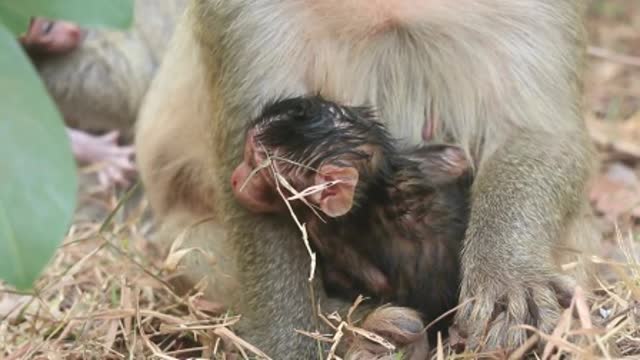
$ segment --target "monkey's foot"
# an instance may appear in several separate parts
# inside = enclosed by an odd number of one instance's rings
[[[355,360],[368,360],[397,359],[401,353],[403,359],[426,359],[428,352],[428,346],[426,334],[422,320],[417,312],[408,308],[392,306],[384,306],[377,309],[367,316],[361,326],[364,329],[382,337],[393,344],[400,353],[394,353],[380,344],[374,342],[356,335],[348,352],[344,359]]]
[[[467,350],[484,352],[488,351],[509,352],[515,350],[525,342],[532,334],[521,326],[530,325],[547,334],[552,332],[556,325],[561,313],[562,309],[569,306],[575,284],[571,279],[561,275],[548,278],[528,279],[519,281],[509,277],[512,281],[494,282],[489,283],[472,279],[463,282],[461,290],[461,304],[465,303],[457,312],[453,328],[464,340],[464,345]]]

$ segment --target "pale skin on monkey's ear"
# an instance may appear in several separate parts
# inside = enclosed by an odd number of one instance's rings
[[[338,217],[344,215],[352,208],[355,191],[359,176],[358,171],[352,167],[341,167],[333,165],[322,165],[315,177],[315,185],[319,185],[338,180],[338,182],[332,186],[326,188],[314,195],[313,199],[323,212],[330,217]]]

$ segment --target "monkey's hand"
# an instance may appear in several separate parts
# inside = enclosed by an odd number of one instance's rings
[[[498,350],[511,351],[523,344],[531,334],[519,326],[524,324],[533,326],[548,335],[555,327],[563,307],[568,308],[575,285],[572,279],[559,274],[536,275],[499,277],[483,274],[479,270],[469,271],[461,287],[460,304],[464,304],[456,313],[454,328],[464,340],[464,345],[467,350],[478,351],[494,351]]]
[[[97,175],[101,186],[106,187],[110,187],[116,184],[128,187],[130,178],[135,175],[136,169],[132,157],[134,153],[134,146],[120,146],[117,141],[119,135],[118,131],[113,131],[101,136],[96,136],[80,131],[72,129],[67,129],[69,135],[71,140],[73,154],[78,162],[85,164],[95,164],[100,166]]]
[[[347,354],[344,358],[354,360],[385,359],[399,358],[408,359],[424,359],[428,358],[429,347],[424,326],[419,313],[409,308],[390,306],[381,306],[368,315],[360,326],[361,328],[376,334],[391,342],[400,351],[392,356],[388,350],[380,344],[358,335],[353,336],[352,343]]]

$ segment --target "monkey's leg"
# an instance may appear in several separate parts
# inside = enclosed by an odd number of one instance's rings
[[[229,108],[225,92],[219,89],[218,67],[204,61],[215,61],[214,52],[199,53],[202,47],[193,36],[189,14],[180,23],[159,72],[153,82],[140,114],[136,139],[140,172],[155,213],[165,230],[160,234],[167,245],[184,229],[210,215],[213,219],[189,231],[186,246],[210,249],[213,254],[214,265],[188,260],[187,277],[195,280],[205,276],[210,284],[221,284],[223,290],[228,275],[242,288],[229,297],[242,316],[238,329],[242,337],[275,359],[311,359],[317,356],[318,347],[315,341],[296,332],[296,330],[314,330],[315,324],[308,282],[310,261],[298,231],[288,218],[280,222],[250,214],[236,203],[231,191],[231,172],[240,159],[240,145],[244,140],[243,123],[249,121],[249,117],[238,113],[247,107]],[[228,262],[222,266],[222,270],[232,269],[221,274],[215,262],[217,254],[222,254]],[[216,226],[216,222],[224,224],[224,229]]]
[[[315,276],[313,294],[307,279],[310,267],[310,261],[297,228],[262,221],[256,222],[254,217],[247,217],[247,223],[254,222],[252,227],[234,227],[230,234],[230,239],[236,250],[236,259],[238,266],[238,281],[242,288],[239,305],[239,311],[243,316],[237,327],[242,337],[265,352],[274,359],[311,359],[321,357],[326,348],[309,337],[299,334],[296,330],[325,332],[322,321],[314,316],[314,304],[323,304],[323,313],[330,313],[323,288],[319,285],[319,272]],[[315,299],[311,298],[312,293]]]
[[[209,300],[216,301],[229,305],[236,302],[237,286],[235,272],[235,262],[225,233],[220,225],[215,206],[216,202],[214,187],[215,173],[209,161],[210,157],[209,142],[204,123],[210,120],[211,108],[209,104],[204,73],[195,56],[184,57],[179,55],[185,51],[180,47],[193,44],[179,36],[177,41],[172,41],[166,58],[153,81],[141,108],[136,130],[136,150],[140,176],[157,222],[161,225],[153,240],[165,251],[179,238],[183,239],[182,248],[196,248],[202,251],[192,251],[183,258],[181,265],[186,265],[182,285],[188,287],[205,278],[208,286],[205,293]],[[183,35],[190,33],[183,31]]]
[[[529,130],[506,141],[481,167],[472,190],[472,210],[462,256],[462,279],[460,302],[472,300],[460,309],[456,316],[456,323],[463,336],[468,336],[467,345],[473,349],[484,343],[489,350],[503,347],[512,348],[524,342],[528,334],[515,326],[522,324],[532,325],[547,333],[553,329],[561,311],[560,303],[572,292],[572,278],[562,273],[557,262],[573,234],[567,234],[564,229],[575,229],[585,224],[583,216],[586,183],[591,170],[590,147],[584,130],[576,127],[571,134],[548,134]]]

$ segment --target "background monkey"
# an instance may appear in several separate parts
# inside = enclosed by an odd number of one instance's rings
[[[32,18],[26,33],[19,37],[19,40],[28,54],[33,57],[48,57],[66,54],[74,50],[82,43],[83,31],[77,24],[66,21],[53,21],[38,17]]]
[[[25,34],[19,39],[36,66],[46,86],[62,113],[68,126],[72,128],[68,130],[74,153],[80,162],[106,162],[107,166],[98,175],[103,183],[114,182],[127,184],[127,177],[135,171],[131,158],[134,148],[118,145],[118,139],[127,144],[133,140],[133,129],[139,107],[164,53],[178,17],[185,7],[187,0],[134,0],[134,22],[130,30],[124,31],[101,29],[84,29],[73,23],[65,21],[34,18]]]
[[[121,146],[117,143],[119,135],[118,131],[112,131],[102,136],[93,135],[84,131],[66,127],[66,132],[70,139],[72,153],[78,162],[85,164],[96,163],[104,163],[104,167],[98,172],[98,179],[101,184],[108,185],[113,182],[128,186],[127,175],[134,173],[135,169],[131,157],[133,153],[133,146]],[[77,24],[65,21],[54,21],[41,18],[33,18],[26,33],[18,39],[26,51],[32,58],[43,59],[66,55],[77,49],[82,43],[84,30],[80,28]]]
[[[370,104],[379,110],[392,136],[414,144],[421,143],[424,118],[437,118],[434,141],[447,140],[461,145],[473,160],[475,178],[471,193],[471,212],[461,257],[461,303],[455,325],[471,349],[511,349],[526,340],[527,332],[514,326],[525,322],[549,333],[560,313],[558,295],[566,292],[587,273],[580,260],[574,274],[562,272],[560,264],[580,259],[580,251],[595,243],[585,191],[592,169],[592,147],[581,117],[580,93],[582,62],[582,7],[581,2],[534,0],[404,1],[319,0],[311,2],[292,0],[249,2],[241,0],[193,0],[178,26],[170,48],[142,108],[137,137],[138,164],[153,207],[164,227],[159,239],[173,240],[180,231],[191,228],[185,246],[199,246],[229,257],[224,272],[242,284],[241,292],[219,292],[244,315],[240,325],[245,338],[273,357],[299,359],[314,356],[317,346],[309,339],[293,335],[293,330],[314,328],[306,280],[308,261],[296,227],[277,217],[252,214],[235,203],[228,180],[242,157],[245,127],[270,99],[316,93],[343,104]],[[193,257],[190,280],[209,279],[208,296],[224,288],[218,270]]]
[[[293,203],[296,214],[307,226],[311,242],[320,255],[324,286],[351,301],[361,294],[383,301],[420,310],[426,325],[456,306],[459,283],[459,256],[468,218],[468,195],[472,181],[469,164],[460,148],[444,145],[431,145],[400,149],[370,109],[340,106],[317,97],[283,99],[268,106],[248,129],[244,159],[232,174],[232,188],[239,201],[250,210],[259,213],[289,213],[277,189],[271,167],[258,170],[270,155],[275,170],[298,191],[334,181],[338,183],[306,197],[309,207],[297,200]],[[431,329],[431,333],[448,328],[446,320]],[[282,187],[286,196],[294,195]]]

